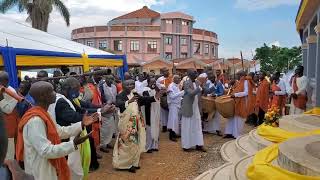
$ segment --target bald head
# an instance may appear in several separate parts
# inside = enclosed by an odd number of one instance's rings
[[[135,87],[135,81],[131,79],[127,80],[126,79],[123,83],[123,89],[126,93],[130,93]]]
[[[174,75],[173,78],[173,80],[175,84],[179,84],[181,81],[181,79],[179,75]]]
[[[3,71],[1,71],[0,74],[0,85],[7,87],[8,87],[9,80],[9,76],[7,72]]]
[[[34,99],[36,104],[43,107],[44,108],[46,108],[51,104],[55,102],[56,97],[52,84],[44,81],[39,81],[33,84],[32,85],[29,92],[30,94]]]

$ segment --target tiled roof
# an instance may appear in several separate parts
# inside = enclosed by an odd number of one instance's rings
[[[137,10],[124,15],[118,17],[113,19],[114,20],[125,19],[142,18],[155,18],[160,17],[160,13],[157,12],[150,9],[146,6],[145,6],[142,8]]]

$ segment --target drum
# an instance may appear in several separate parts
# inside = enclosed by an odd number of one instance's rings
[[[207,121],[208,120],[212,119],[215,114],[216,110],[215,99],[214,97],[206,96],[202,96],[201,99],[202,110],[204,113],[208,113],[208,117]]]
[[[224,96],[217,97],[215,100],[216,110],[225,118],[230,118],[234,116],[235,107],[235,103],[234,99],[229,96],[224,95]]]

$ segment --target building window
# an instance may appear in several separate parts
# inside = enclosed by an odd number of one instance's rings
[[[181,38],[181,45],[187,45],[187,39],[185,38]]]
[[[172,37],[166,37],[165,40],[165,44],[170,45],[172,44]]]
[[[200,43],[195,43],[194,46],[194,54],[200,54],[200,46],[201,48]]]
[[[214,45],[212,45],[212,56],[216,57],[214,56],[217,56],[214,54],[216,54],[215,50],[216,50]]]
[[[173,24],[173,20],[166,20],[166,24]]]
[[[99,49],[105,50],[106,48],[107,50],[107,41],[103,40],[101,41],[99,41]]]
[[[172,53],[170,52],[166,52],[165,55],[165,59],[168,60],[172,60]]]
[[[87,46],[94,47],[94,42],[90,40],[88,41],[87,42]]]
[[[114,40],[114,50],[117,51],[122,51],[122,40]]]
[[[181,53],[181,58],[187,58],[188,54],[186,53]]]
[[[189,22],[187,21],[182,21],[182,25],[187,26],[189,25]]]
[[[147,44],[147,51],[150,52],[156,52],[157,50],[157,41],[148,41]]]
[[[209,54],[209,44],[205,44],[205,54]]]
[[[130,41],[130,51],[139,51],[139,41],[137,40],[134,40]]]

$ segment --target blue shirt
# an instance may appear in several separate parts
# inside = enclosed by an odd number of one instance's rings
[[[17,103],[17,110],[21,118],[24,115],[27,110],[31,108],[31,105],[33,105],[35,105],[35,101],[34,100],[30,94],[27,94],[25,97],[25,99],[26,101],[24,101]],[[29,102],[26,102],[27,100]],[[30,105],[29,103],[30,103],[32,104]]]

